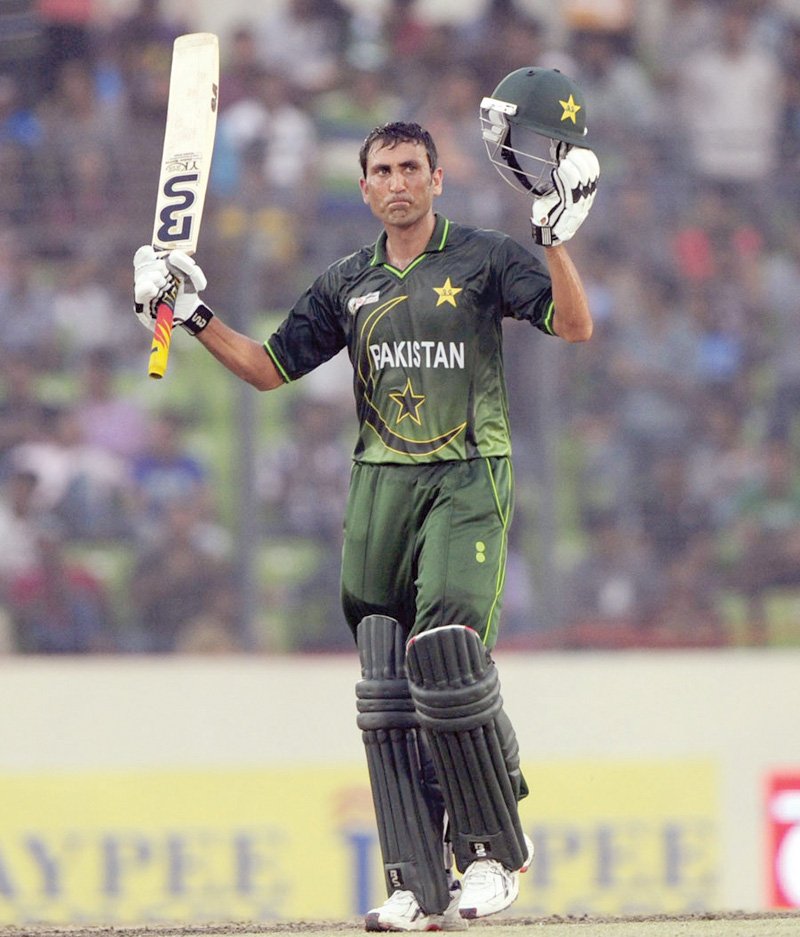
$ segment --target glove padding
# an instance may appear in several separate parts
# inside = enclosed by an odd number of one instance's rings
[[[204,329],[213,316],[213,312],[200,300],[199,291],[206,287],[207,281],[203,271],[190,256],[180,250],[156,252],[152,246],[144,245],[136,251],[134,258],[134,312],[145,327],[154,332],[157,310],[160,303],[165,302],[173,308],[173,323],[181,326],[189,333],[195,335]]]
[[[532,206],[531,222],[534,241],[541,246],[553,246],[567,241],[572,238],[589,213],[595,198],[599,171],[599,163],[593,151],[583,147],[569,147],[551,173],[553,187],[552,191],[535,199]]]

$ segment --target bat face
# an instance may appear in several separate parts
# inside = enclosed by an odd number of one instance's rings
[[[169,99],[152,242],[157,248],[178,249],[191,253],[196,249],[211,164],[218,105],[218,65],[219,57],[217,36],[205,33],[183,35],[175,41],[171,70]]]
[[[180,160],[174,159],[165,168],[166,175],[159,193],[160,209],[157,215],[153,238],[154,244],[167,248],[193,249],[197,242],[196,228],[199,224],[198,195],[202,174],[201,159],[196,155],[189,155]]]

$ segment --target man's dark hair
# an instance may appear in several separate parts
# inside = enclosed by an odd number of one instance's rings
[[[400,143],[418,143],[424,145],[431,171],[437,167],[438,157],[436,146],[429,132],[415,122],[391,122],[375,128],[367,135],[359,151],[359,157],[362,173],[366,178],[367,157],[371,147],[377,142],[382,146],[393,147]]]

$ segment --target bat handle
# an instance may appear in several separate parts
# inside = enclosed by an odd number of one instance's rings
[[[151,348],[148,371],[148,377],[155,379],[160,379],[164,377],[167,367],[173,327],[173,312],[174,296],[167,295],[157,306],[156,320]]]

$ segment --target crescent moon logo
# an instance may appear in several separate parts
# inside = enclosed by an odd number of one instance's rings
[[[372,335],[379,322],[396,307],[407,300],[408,296],[398,296],[380,305],[367,316],[359,334],[359,346],[357,376],[361,391],[361,400],[366,412],[364,423],[378,436],[384,446],[391,451],[410,456],[422,456],[429,455],[440,450],[451,443],[463,432],[467,425],[466,421],[434,437],[422,439],[417,439],[398,433],[392,429],[372,397],[375,383],[375,367],[368,354],[368,349]]]

